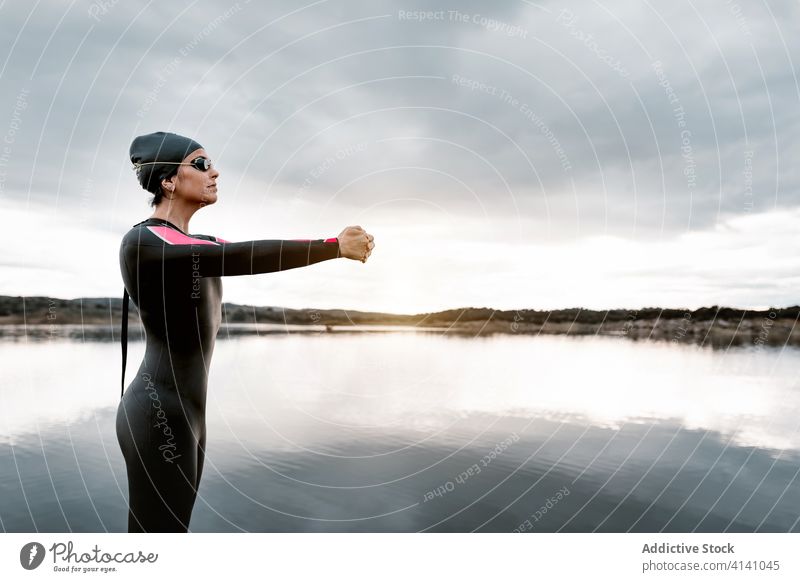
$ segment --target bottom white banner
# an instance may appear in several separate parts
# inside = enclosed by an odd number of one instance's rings
[[[8,534],[0,535],[0,576],[5,580],[69,579],[74,580],[160,580],[170,577],[229,580],[254,577],[267,580],[297,579],[398,580],[418,579],[495,580],[550,580],[560,577],[600,580],[800,580],[797,564],[800,536],[782,533],[738,534],[609,534],[586,533],[564,534],[374,534],[352,533],[263,534]]]

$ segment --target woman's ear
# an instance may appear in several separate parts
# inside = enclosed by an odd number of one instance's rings
[[[168,179],[163,179],[161,182],[161,186],[164,192],[171,194],[174,192],[175,186],[175,177],[174,175]]]

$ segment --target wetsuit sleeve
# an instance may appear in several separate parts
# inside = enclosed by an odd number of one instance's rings
[[[187,236],[166,227],[148,227],[147,232],[128,244],[128,264],[157,262],[162,264],[164,269],[172,272],[188,270],[200,277],[211,277],[249,275],[293,269],[340,257],[338,238],[277,240],[277,239],[230,242],[213,237]]]

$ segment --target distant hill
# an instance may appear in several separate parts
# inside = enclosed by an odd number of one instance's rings
[[[578,308],[552,310],[496,310],[485,307],[466,307],[437,312],[410,315],[335,309],[290,309],[273,306],[257,306],[223,303],[223,321],[227,324],[267,323],[301,325],[351,326],[356,325],[396,325],[424,327],[447,327],[448,332],[475,335],[485,335],[493,333],[595,335],[625,336],[634,339],[652,339],[692,343],[707,343],[719,346],[749,343],[755,345],[800,345],[800,330],[797,325],[800,314],[800,306],[752,310],[713,306],[693,310],[649,308],[637,309],[590,310]],[[117,327],[121,320],[121,298],[80,298],[71,300],[43,297],[0,296],[0,324],[52,325],[72,324]],[[140,324],[136,308],[131,301],[129,325],[134,326]]]

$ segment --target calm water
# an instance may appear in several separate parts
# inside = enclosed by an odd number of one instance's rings
[[[800,392],[798,388],[800,349],[738,348],[723,351],[676,344],[632,342],[626,339],[505,336],[470,338],[430,333],[276,334],[217,340],[209,383],[208,439],[205,469],[191,525],[193,531],[476,531],[800,531]],[[114,432],[114,417],[119,396],[119,344],[51,338],[35,341],[23,338],[0,340],[0,522],[4,531],[125,531],[127,487],[124,467]],[[127,382],[140,364],[144,345],[131,343]]]

